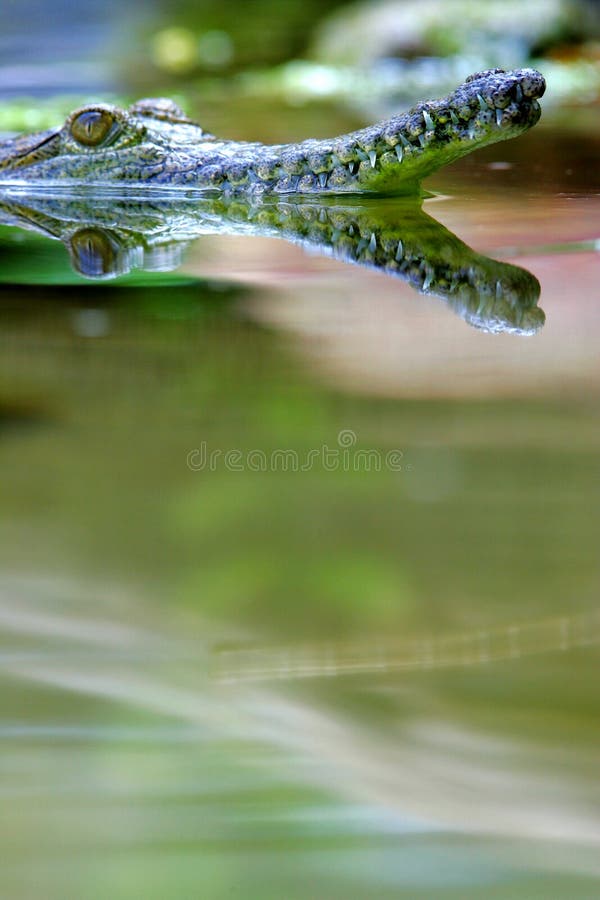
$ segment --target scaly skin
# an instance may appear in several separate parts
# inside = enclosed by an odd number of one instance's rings
[[[541,112],[537,100],[545,91],[544,78],[532,68],[507,72],[495,69],[473,75],[442,100],[422,102],[407,112],[376,125],[332,139],[304,141],[298,144],[276,145],[224,141],[207,134],[169,100],[142,100],[126,110],[100,103],[74,111],[61,129],[13,139],[0,145],[0,182],[42,182],[45,186],[132,185],[182,187],[226,193],[322,194],[361,193],[393,194],[417,192],[420,181],[439,168],[483,146],[520,135],[538,121]]]
[[[533,334],[544,325],[544,313],[537,305],[540,289],[537,279],[526,270],[479,255],[421,210],[420,201],[412,199],[351,202],[340,197],[337,201],[257,200],[222,195],[217,198],[175,199],[154,194],[143,200],[120,197],[71,197],[41,192],[36,196],[30,191],[26,196],[19,192],[9,201],[0,199],[0,223],[37,231],[60,239],[67,246],[74,269],[89,278],[108,278],[123,274],[135,265],[164,270],[178,266],[182,250],[193,239],[206,234],[239,234],[278,237],[347,262],[358,264],[404,280],[420,293],[441,298],[470,325],[488,331]]]

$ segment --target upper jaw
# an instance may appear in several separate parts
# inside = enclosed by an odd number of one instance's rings
[[[499,70],[491,70],[470,76],[456,94],[459,104],[464,97],[469,97],[469,102],[473,105],[475,98],[479,103],[480,107],[484,112],[488,108],[496,113],[498,127],[510,125],[526,127],[530,127],[536,123],[539,118],[541,110],[537,100],[543,96],[546,86],[543,76],[534,69],[527,68],[506,72]],[[475,116],[478,111],[475,105]]]

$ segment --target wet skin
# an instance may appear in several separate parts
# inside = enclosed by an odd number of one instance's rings
[[[439,168],[481,147],[520,135],[535,124],[541,115],[538,100],[546,90],[543,76],[531,68],[507,72],[495,69],[473,75],[444,99],[421,102],[407,112],[370,127],[335,138],[280,145],[224,141],[208,134],[168,99],[142,99],[126,110],[106,104],[95,104],[72,112],[63,127],[28,136],[21,136],[0,144],[0,183],[42,183],[47,187],[114,186],[182,187],[225,194],[319,195],[353,193],[397,194],[418,192],[420,181]]]

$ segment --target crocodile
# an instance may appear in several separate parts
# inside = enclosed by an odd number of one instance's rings
[[[277,237],[350,264],[356,264],[403,280],[421,294],[439,298],[470,325],[485,331],[532,335],[541,328],[546,317],[537,304],[540,293],[539,281],[525,269],[480,255],[422,210],[420,198],[375,199],[346,197],[323,199],[256,199],[228,196],[189,198],[153,194],[142,199],[106,196],[75,197],[29,191],[27,195],[18,194],[8,199],[0,195],[0,224],[15,226],[60,239],[67,248],[74,270],[90,279],[106,279],[125,274],[134,267],[163,271],[177,267],[190,240],[209,234]]]
[[[0,183],[42,183],[48,188],[84,186],[96,188],[121,186],[178,187],[223,193],[261,195],[372,193],[382,195],[418,192],[421,180],[445,165],[481,147],[522,134],[540,119],[539,99],[546,89],[543,75],[531,68],[508,71],[497,68],[474,74],[449,95],[439,100],[420,102],[409,111],[363,129],[331,139],[311,139],[292,144],[271,145],[218,139],[188,118],[174,102],[165,98],[139,100],[127,109],[104,103],[91,104],[73,111],[62,127],[11,139],[0,144]]]

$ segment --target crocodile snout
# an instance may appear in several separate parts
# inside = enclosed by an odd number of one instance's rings
[[[534,69],[526,68],[527,69],[517,70],[515,74],[518,83],[525,97],[531,99],[539,99],[544,95],[546,88],[546,83],[544,78],[541,73]]]

